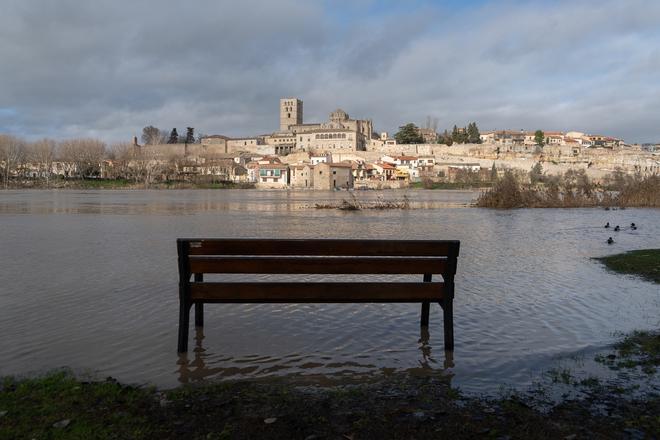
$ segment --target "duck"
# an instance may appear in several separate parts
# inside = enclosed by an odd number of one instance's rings
[[[618,224],[616,227],[615,225],[614,231],[618,232],[619,230],[620,232],[620,228]]]
[[[637,228],[635,224],[636,223],[631,223],[631,226],[630,226],[632,230],[636,230]]]
[[[610,228],[610,225],[608,221],[604,227],[605,228]]]
[[[607,241],[608,244],[613,244],[614,242],[613,238],[611,237],[609,237]]]

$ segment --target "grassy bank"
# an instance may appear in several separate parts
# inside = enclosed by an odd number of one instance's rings
[[[610,256],[595,258],[600,261],[609,269],[620,273],[637,275],[645,279],[656,283],[660,283],[660,249],[648,249],[644,250],[636,250]]]
[[[585,398],[565,401],[545,412],[536,409],[520,394],[494,399],[467,397],[451,386],[447,377],[384,376],[367,383],[320,388],[304,383],[293,383],[283,379],[219,383],[202,386],[184,386],[168,391],[122,385],[111,379],[94,382],[80,380],[65,372],[57,372],[39,378],[23,379],[6,378],[0,381],[0,438],[161,439],[185,438],[198,439],[363,439],[442,438],[463,439],[480,438],[501,439],[652,438],[660,433],[660,398],[655,394],[642,399],[626,395],[626,391],[595,379],[581,385],[589,388]],[[625,359],[624,354],[655,347],[648,344],[637,344],[637,335],[631,343],[627,338],[611,357]]]

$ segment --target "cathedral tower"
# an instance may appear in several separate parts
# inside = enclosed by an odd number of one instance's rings
[[[289,126],[294,125],[298,125],[303,123],[303,101],[296,98],[282,98],[280,101],[280,131],[284,132],[289,130]]]

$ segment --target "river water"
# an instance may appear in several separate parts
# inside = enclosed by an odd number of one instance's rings
[[[0,375],[41,373],[61,366],[100,377],[113,376],[125,382],[171,387],[183,382],[248,378],[281,375],[340,380],[398,372],[451,375],[452,383],[466,391],[489,392],[504,386],[521,387],[556,359],[599,350],[616,338],[615,332],[656,328],[660,325],[660,296],[657,285],[606,271],[593,257],[639,248],[660,247],[660,211],[652,209],[605,211],[601,209],[545,209],[498,211],[466,207],[477,193],[460,191],[400,191],[355,193],[361,199],[399,199],[408,196],[413,210],[346,211],[313,209],[315,204],[344,199],[348,193],[235,190],[153,191],[0,191]],[[442,350],[442,317],[440,307],[432,304],[429,335],[419,334],[419,304],[285,304],[207,305],[205,332],[191,335],[191,352],[186,356],[177,356],[178,293],[175,239],[181,237],[460,239],[461,249],[456,280],[455,319],[456,348],[452,358]],[[605,231],[603,224],[638,224],[638,230]],[[606,245],[607,236],[613,236],[616,244]]]

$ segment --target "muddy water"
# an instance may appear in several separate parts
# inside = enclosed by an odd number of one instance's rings
[[[614,339],[614,332],[659,327],[660,297],[657,286],[637,279],[609,273],[591,257],[637,248],[660,247],[660,211],[645,209],[606,211],[598,209],[493,211],[465,207],[477,194],[451,191],[359,192],[360,199],[400,199],[407,194],[414,209],[349,212],[313,209],[314,204],[344,199],[346,193],[199,190],[195,191],[0,191],[0,375],[36,373],[63,366],[104,377],[110,375],[127,382],[174,386],[180,382],[293,374],[345,379],[407,370],[417,373],[453,374],[453,383],[468,391],[494,391],[504,384],[520,387],[556,358],[599,349]],[[177,299],[176,237],[226,237],[458,239],[462,242],[456,282],[455,319],[456,349],[451,359],[442,351],[442,320],[439,306],[432,306],[429,335],[419,334],[419,306],[410,304],[207,305],[205,334],[196,334],[187,358],[176,355]],[[607,232],[601,227],[608,221],[614,225],[638,224],[637,231]],[[611,234],[616,244],[605,244]]]

